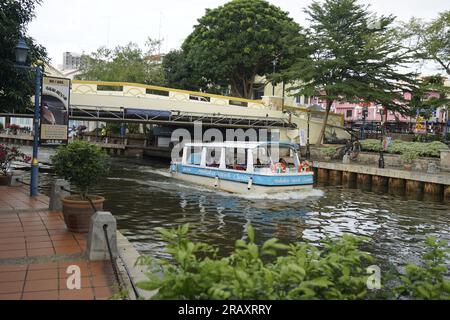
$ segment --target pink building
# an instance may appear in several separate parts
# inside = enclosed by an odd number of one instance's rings
[[[341,102],[335,102],[332,107],[332,112],[343,114],[345,121],[348,126],[357,125],[361,125],[363,121],[363,111],[364,107],[362,103],[360,104]],[[404,116],[397,112],[388,111],[387,118],[388,125],[393,131],[406,132],[414,129],[416,121],[416,116],[408,117],[410,116]],[[368,113],[365,122],[368,124],[379,124],[381,121],[381,114],[384,114],[384,108],[380,105],[376,105],[372,103],[367,105]],[[443,108],[439,108],[427,122],[441,125],[439,126],[444,126],[447,121],[449,121],[448,114]],[[409,100],[411,99],[411,93],[405,93],[405,98]],[[438,93],[430,93],[429,97],[437,97]]]

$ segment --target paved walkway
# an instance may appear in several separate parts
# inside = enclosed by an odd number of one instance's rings
[[[8,187],[0,186],[0,300],[79,300],[108,299],[119,291],[113,272],[110,261],[100,262],[90,262],[85,258],[86,240],[87,234],[78,234],[67,231],[61,212],[48,212],[48,198],[42,195],[33,199],[28,196],[28,188],[22,187]],[[67,268],[74,265],[79,266],[81,273],[81,289],[69,290],[67,284],[70,276],[67,272]]]

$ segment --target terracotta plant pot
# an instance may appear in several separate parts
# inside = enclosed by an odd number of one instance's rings
[[[79,196],[69,196],[62,199],[63,205],[63,214],[66,225],[69,231],[77,233],[85,233],[89,232],[90,224],[90,219],[95,213],[89,201],[81,200]],[[89,196],[97,211],[102,211],[105,198],[100,196]]]
[[[0,186],[10,185],[11,177],[10,175],[6,175],[0,174]]]

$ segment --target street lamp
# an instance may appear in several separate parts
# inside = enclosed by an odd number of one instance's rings
[[[314,107],[315,106],[310,105],[306,107],[307,113],[307,140],[306,151],[306,155],[305,155],[307,160],[310,160],[311,155],[310,148],[310,126],[311,116],[311,112]]]
[[[365,138],[365,129],[366,119],[368,115],[368,107],[366,106],[364,106],[362,110],[363,124],[362,122],[361,137],[360,135],[361,140],[364,140]]]
[[[39,169],[38,154],[39,134],[40,104],[41,85],[42,77],[42,72],[39,66],[34,67],[26,65],[28,53],[30,49],[27,45],[23,38],[20,38],[15,48],[16,63],[16,67],[22,69],[33,70],[34,68],[35,74],[35,96],[34,115],[33,122],[34,130],[33,151],[33,155],[31,165],[31,171],[30,194],[33,197],[38,195],[38,173]]]
[[[306,159],[309,160],[310,160],[311,153],[310,152],[310,120],[311,116],[310,111],[308,111],[307,128],[307,142],[306,155]]]
[[[276,58],[272,61],[273,65],[273,77],[275,76],[276,70],[277,58]],[[272,96],[275,96],[275,81],[273,78],[272,83]]]
[[[384,133],[384,121],[387,121],[387,108],[386,110],[380,109],[381,123],[380,121],[381,139],[380,137],[381,143],[380,152],[379,156],[378,167],[381,168],[385,168],[384,153],[384,147],[383,143]],[[383,120],[383,114],[386,115],[386,119]]]

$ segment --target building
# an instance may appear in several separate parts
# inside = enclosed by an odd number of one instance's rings
[[[331,108],[331,112],[343,115],[346,127],[358,130],[365,124],[366,130],[376,132],[380,130],[382,113],[384,116],[384,110],[383,106],[374,104],[369,104],[364,107],[362,103],[334,102]],[[326,101],[317,97],[293,96],[289,89],[289,85],[277,84],[274,86],[263,77],[258,77],[253,92],[253,99],[259,99],[269,96],[283,97],[283,104],[285,108],[293,109],[313,106],[320,107],[325,111],[326,105]],[[387,115],[386,128],[389,132],[404,133],[415,132],[417,116],[404,116],[397,112],[393,112],[389,111]],[[429,132],[450,132],[450,121],[448,109],[440,107],[434,112],[431,118],[427,120]],[[450,79],[445,78],[445,85],[450,87]],[[405,94],[405,99],[411,99],[410,94]],[[431,92],[428,96],[432,97],[436,94]],[[367,107],[367,112],[364,118],[364,111]]]
[[[81,68],[83,63],[83,59],[81,54],[79,54],[71,52],[64,52],[63,55],[63,61],[62,70],[72,70],[76,69],[77,70]]]

